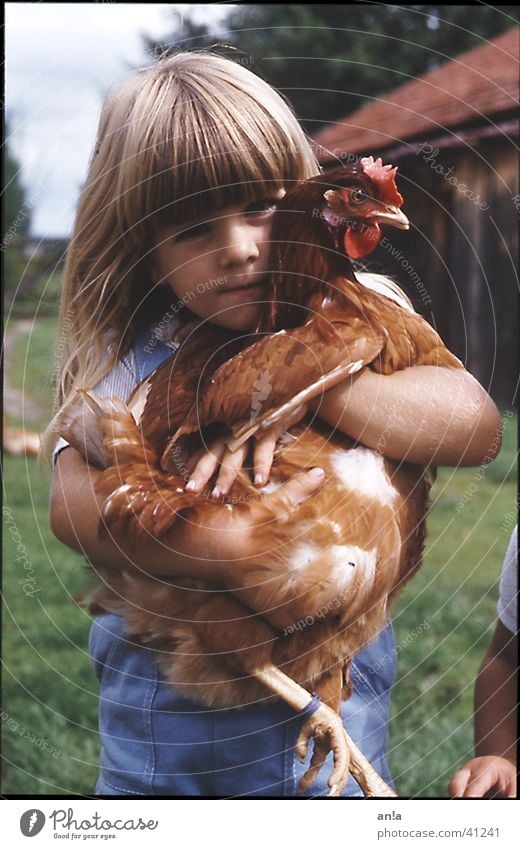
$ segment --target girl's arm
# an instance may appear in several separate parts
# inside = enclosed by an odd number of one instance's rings
[[[249,559],[259,559],[263,552],[253,548],[251,530],[257,520],[258,502],[248,502],[248,510],[230,513],[223,505],[221,514],[214,519],[215,526],[204,527],[198,526],[195,534],[191,524],[179,519],[170,533],[159,542],[151,537],[138,544],[99,533],[102,506],[104,499],[95,493],[95,482],[101,472],[87,464],[75,449],[69,447],[59,452],[53,473],[50,506],[50,525],[55,536],[68,547],[81,553],[92,563],[119,570],[135,571],[160,576],[185,576],[233,584],[233,572]],[[310,497],[323,482],[323,477],[313,478],[310,473],[302,473],[272,493],[264,496],[276,510],[283,513]],[[267,537],[266,545],[271,545]]]
[[[431,366],[414,366],[386,376],[367,369],[357,378],[342,383],[328,391],[321,400],[317,398],[308,405],[325,421],[351,437],[391,458],[425,465],[472,466],[493,460],[498,454],[501,443],[501,418],[496,406],[478,382],[467,371]]]
[[[497,456],[501,443],[501,419],[495,404],[478,382],[467,371],[431,366],[415,366],[387,375],[378,374],[366,368],[360,375],[339,384],[308,404],[322,420],[351,437],[391,458],[424,465],[471,466],[489,462]],[[216,443],[213,450],[192,458],[191,471],[192,489],[201,492],[220,464],[216,485],[224,495],[228,492],[245,459],[241,448],[233,456],[222,443]],[[262,469],[262,484],[268,480],[278,433],[271,433],[255,448],[255,470]]]

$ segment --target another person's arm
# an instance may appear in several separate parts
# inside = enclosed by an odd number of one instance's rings
[[[517,638],[498,620],[494,634],[477,677],[475,691],[475,757],[455,773],[448,786],[451,797],[482,797],[488,793],[505,797],[516,797],[516,761],[517,727],[516,719],[517,699],[517,673],[518,655]]]

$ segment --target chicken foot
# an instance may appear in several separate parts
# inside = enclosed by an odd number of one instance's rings
[[[327,797],[340,797],[351,773],[367,797],[393,797],[397,795],[375,770],[346,732],[341,719],[337,712],[323,702],[314,713],[306,720],[296,743],[296,754],[304,758],[309,737],[315,737],[315,746],[310,767],[300,782],[299,791],[304,792],[313,782],[328,751],[332,749],[334,760],[334,769],[328,780],[329,790]],[[274,665],[270,664],[251,673],[298,712],[303,710],[309,705],[309,692],[299,685]]]

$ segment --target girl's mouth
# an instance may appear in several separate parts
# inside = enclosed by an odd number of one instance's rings
[[[257,283],[251,284],[251,283],[236,287],[225,289],[222,294],[230,295],[236,295],[245,294],[251,297],[257,297],[265,293],[266,282],[262,280]]]

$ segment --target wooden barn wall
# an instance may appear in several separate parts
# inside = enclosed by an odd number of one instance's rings
[[[447,344],[484,386],[502,409],[513,409],[517,384],[518,237],[517,232],[518,213],[513,199],[518,193],[517,160],[511,145],[502,139],[486,139],[473,150],[445,148],[433,155],[428,151],[399,160],[398,184],[405,199],[404,208],[412,224],[409,232],[385,228],[381,245],[365,263],[369,269],[390,275],[397,280],[413,301],[415,308],[434,325]],[[459,188],[462,184],[473,197],[467,197]]]

